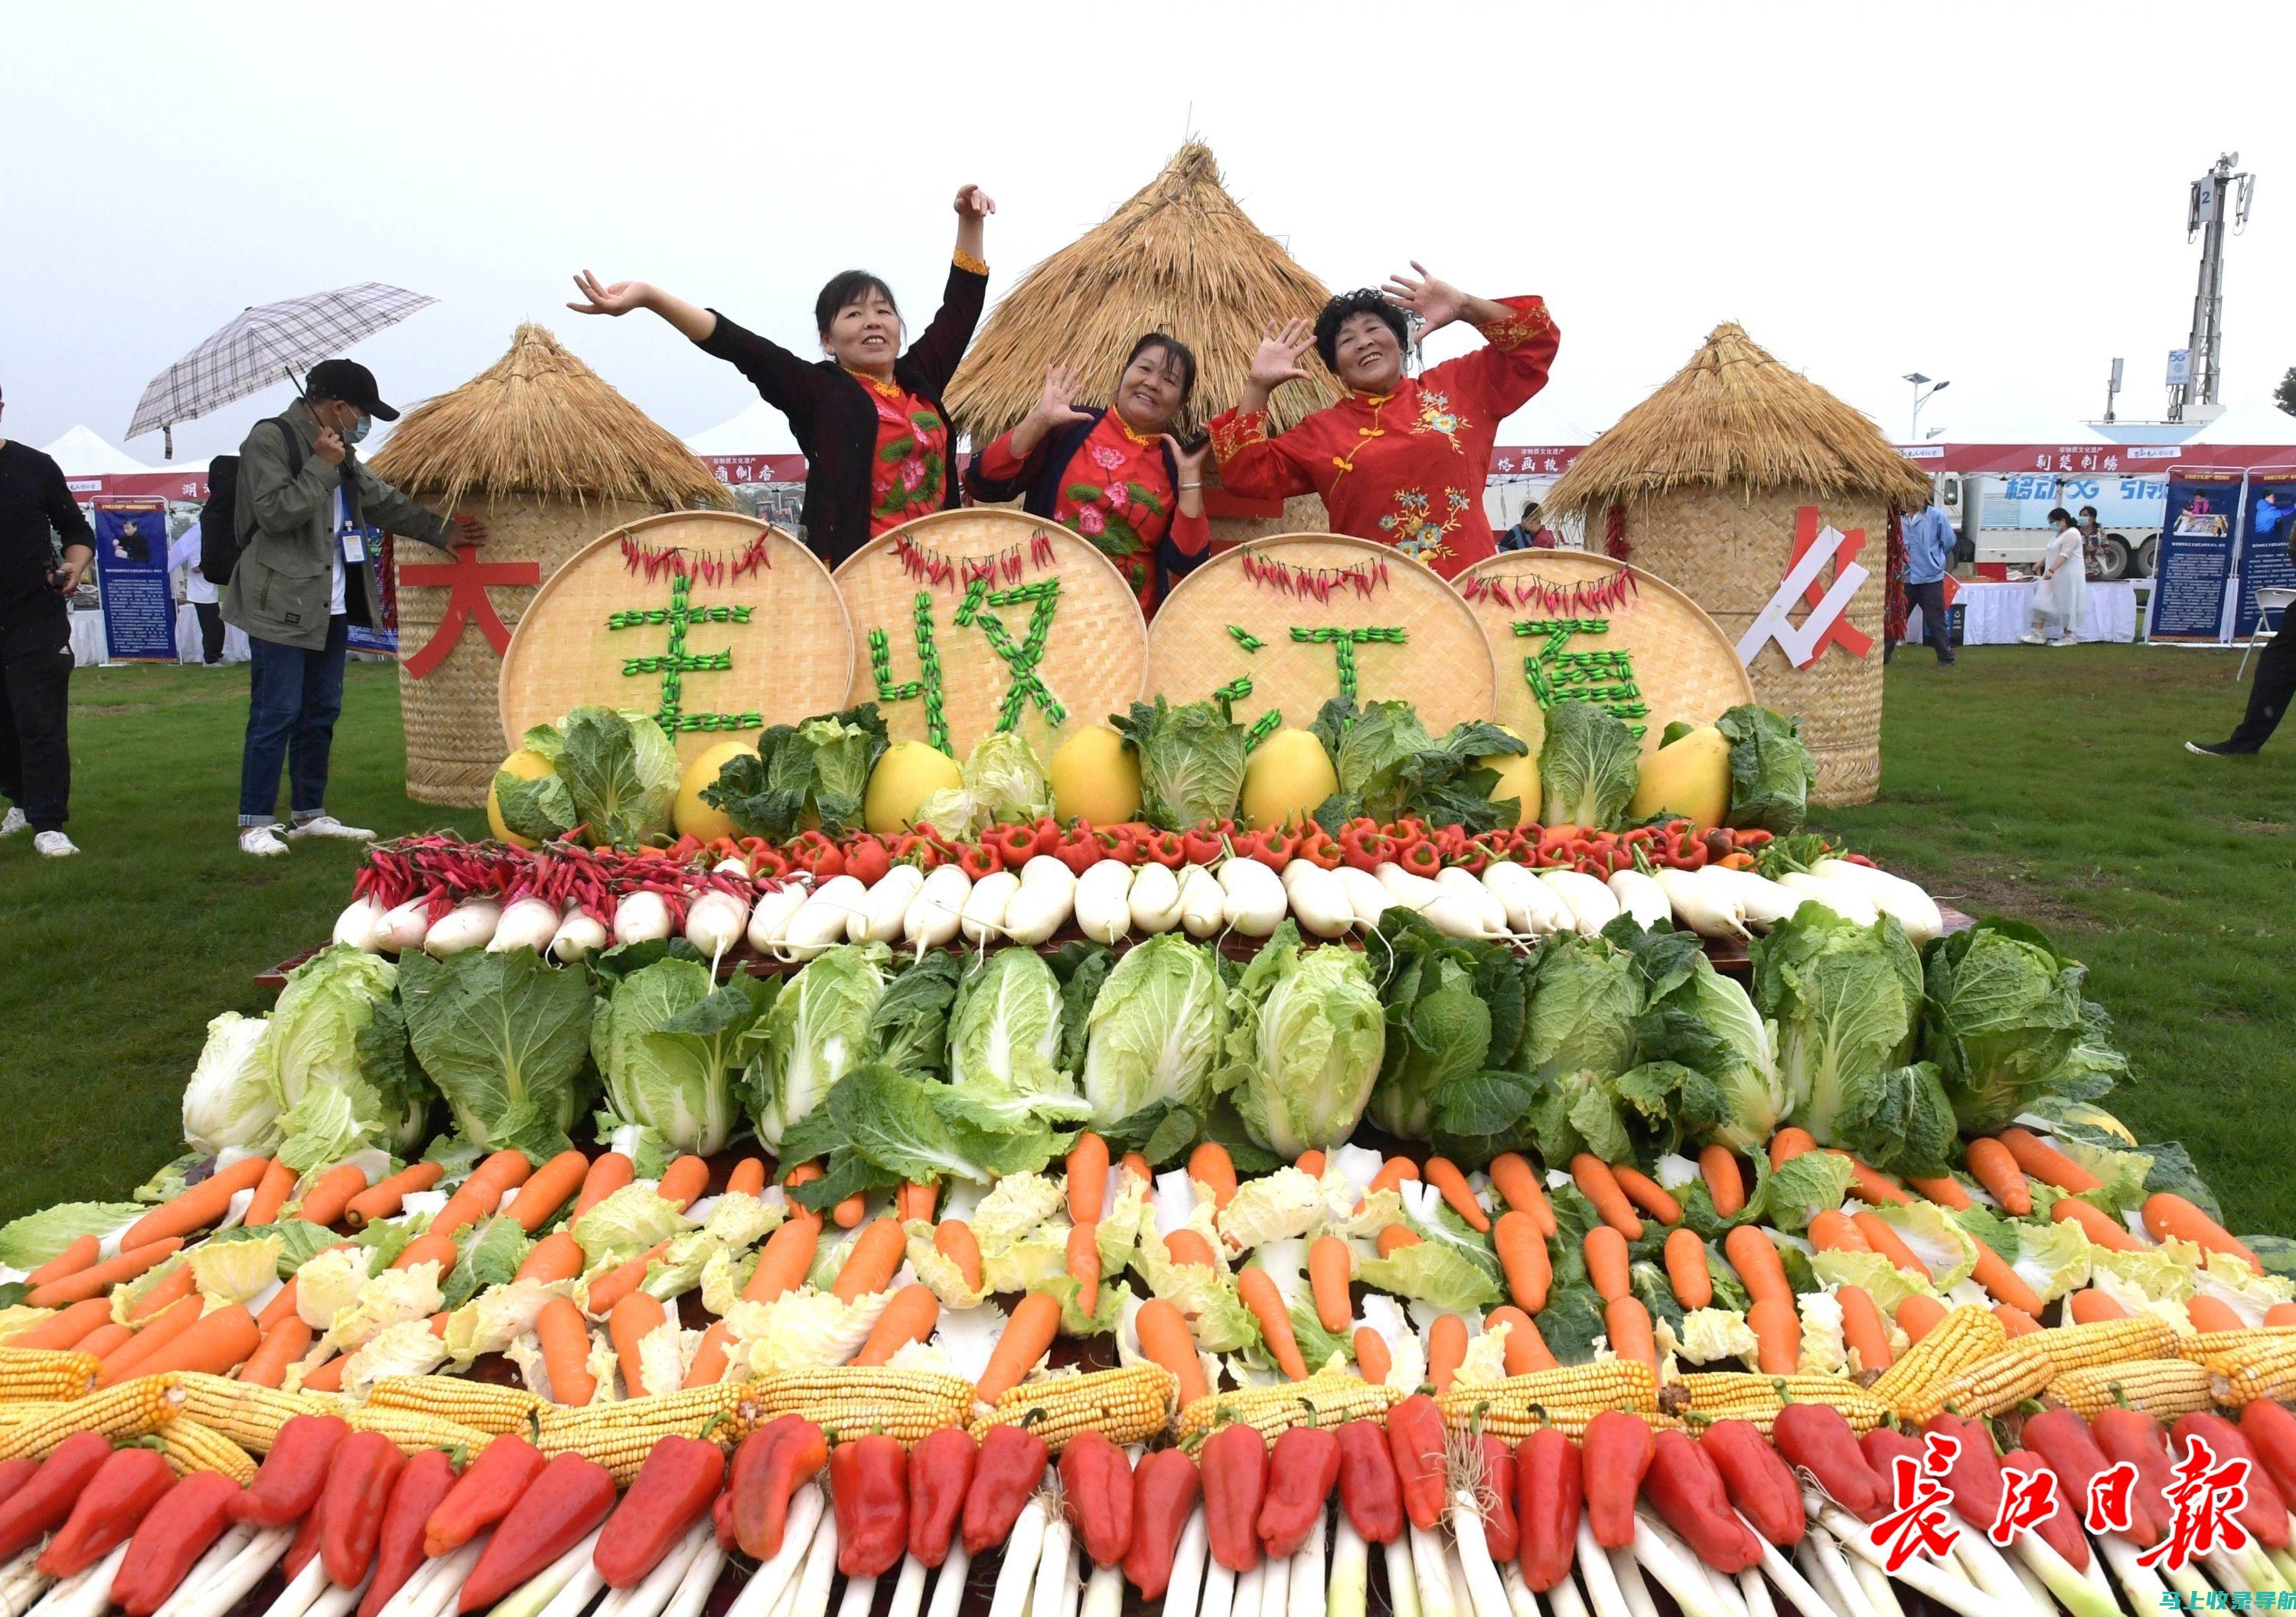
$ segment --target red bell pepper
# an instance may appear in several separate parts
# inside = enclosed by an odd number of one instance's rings
[[[1678,1430],[1655,1433],[1652,1460],[1642,1483],[1642,1494],[1709,1568],[1732,1575],[1760,1564],[1763,1557],[1759,1540],[1734,1511],[1731,1498],[1718,1470],[1695,1442]],[[1590,1485],[1597,1473],[1590,1451],[1587,1465]]]
[[[135,1531],[127,1555],[114,1576],[109,1599],[133,1617],[149,1617],[172,1594],[191,1568],[230,1525],[229,1504],[241,1490],[232,1479],[217,1473],[192,1473],[182,1479],[152,1507]]]
[[[800,1415],[779,1416],[745,1438],[734,1459],[732,1515],[736,1539],[745,1554],[760,1562],[770,1558],[781,1547],[790,1498],[797,1489],[820,1471],[828,1460],[828,1442],[820,1427]],[[750,1451],[745,1465],[742,1451]]]
[[[350,1434],[348,1424],[337,1416],[295,1415],[281,1425],[256,1479],[233,1504],[233,1515],[235,1522],[268,1528],[299,1521],[314,1507],[324,1488],[335,1451]]]
[[[984,843],[993,847],[999,857],[1002,867],[1017,871],[1037,854],[1037,836],[1035,827],[1027,824],[1005,824],[993,826],[983,835]]]
[[[2109,1466],[2087,1422],[2071,1408],[2053,1408],[2027,1416],[2019,1433],[2023,1446],[2054,1470],[2075,1509],[2076,1516],[2085,1521],[2095,1481]],[[2120,1536],[2136,1547],[2148,1548],[2161,1536],[2150,1514],[2132,1490],[2129,1501],[2129,1529]]]
[[[1123,1450],[1099,1431],[1087,1428],[1068,1442],[1058,1462],[1067,1514],[1078,1539],[1096,1568],[1119,1566],[1130,1548],[1134,1514],[1134,1480],[1131,1466]]]
[[[1113,859],[1136,868],[1144,859],[1143,844],[1145,837],[1152,833],[1144,827],[1127,824],[1094,831],[1093,835],[1098,848],[1097,858]]]
[[[1341,1472],[1341,1457],[1339,1441],[1333,1431],[1312,1426],[1292,1426],[1278,1435],[1268,1462],[1269,1480],[1255,1529],[1269,1559],[1287,1559],[1304,1545],[1310,1531],[1321,1531],[1325,1504]]]
[[[1143,851],[1145,858],[1176,870],[1187,863],[1185,846],[1178,833],[1162,830],[1152,835],[1144,845]]]
[[[1752,1422],[1727,1418],[1708,1425],[1697,1439],[1698,1446],[1721,1475],[1732,1501],[1759,1533],[1781,1548],[1790,1548],[1800,1542],[1808,1526],[1803,1502],[1793,1472]]]
[[[1988,1531],[1998,1515],[2003,1490],[1997,1452],[1989,1430],[1980,1423],[1943,1412],[1922,1424],[1923,1436],[1942,1435],[1959,1440],[1959,1449],[1948,1466],[1945,1480],[1951,1493],[1956,1512],[1980,1532]]]
[[[1412,1525],[1431,1530],[1440,1518],[1446,1506],[1447,1475],[1444,1458],[1446,1434],[1442,1415],[1431,1397],[1418,1392],[1399,1401],[1389,1411],[1386,1425],[1406,1515]]]
[[[66,1521],[37,1556],[36,1570],[49,1578],[62,1579],[88,1569],[130,1539],[146,1515],[171,1491],[176,1481],[164,1457],[153,1449],[132,1448],[114,1450],[78,1494]]]
[[[1418,841],[1403,850],[1397,862],[1404,871],[1426,878],[1432,879],[1444,866],[1444,857],[1431,842]]]
[[[1488,1551],[1495,1563],[1505,1564],[1516,1560],[1521,1542],[1520,1529],[1515,1506],[1518,1463],[1515,1449],[1503,1440],[1485,1432],[1477,1440],[1480,1447],[1482,1479],[1476,1494],[1483,1508],[1482,1521]]]
[[[1300,838],[1300,833],[1277,826],[1250,834],[1239,843],[1239,852],[1265,865],[1279,874],[1285,869],[1296,852]]]
[[[611,1475],[603,1466],[570,1452],[553,1457],[499,1525],[463,1585],[455,1608],[463,1614],[491,1606],[567,1553],[603,1523],[614,1506],[615,1491]]]
[[[1080,826],[1053,851],[1074,875],[1080,877],[1093,866],[1107,856],[1095,833],[1087,827]]]
[[[909,1535],[908,1552],[925,1568],[939,1568],[946,1558],[973,1474],[980,1448],[963,1426],[941,1427],[923,1440],[910,1452],[908,1465]]]
[[[1532,1432],[1520,1446],[1517,1456],[1519,1560],[1525,1580],[1533,1590],[1542,1593],[1557,1586],[1571,1572],[1584,1490],[1579,1448],[1564,1432],[1546,1425]]]
[[[38,1469],[38,1461],[27,1457],[20,1457],[13,1459],[0,1462],[0,1505],[14,1494]]]
[[[547,1463],[525,1438],[512,1432],[494,1438],[464,1471],[449,1493],[431,1512],[424,1523],[424,1553],[428,1558],[446,1555],[504,1518]]]
[[[1589,1523],[1597,1541],[1606,1549],[1627,1548],[1631,1543],[1635,1533],[1634,1504],[1656,1452],[1650,1425],[1633,1414],[1613,1410],[1598,1413],[1587,1424],[1581,1441],[1582,1470]]]
[[[2245,1500],[2237,1518],[2267,1550],[2285,1549],[2290,1540],[2288,1507],[2269,1473],[2236,1425],[2211,1412],[2191,1412],[2179,1416],[2171,1430],[2172,1452],[2182,1455],[2192,1439],[2197,1437],[2208,1445],[2220,1463],[2236,1458],[2248,1460],[2250,1473]]]
[[[1021,1425],[996,1424],[986,1431],[965,1499],[961,1528],[968,1555],[978,1556],[990,1547],[1004,1543],[1027,1501],[1036,1490],[1046,1469],[1050,1455],[1043,1441]]]
[[[1405,1523],[1399,1477],[1385,1430],[1377,1421],[1364,1419],[1345,1423],[1337,1429],[1341,1457],[1339,1485],[1341,1501],[1358,1535],[1370,1545],[1383,1545],[1398,1539]]]
[[[1844,1415],[1830,1405],[1813,1403],[1788,1403],[1774,1418],[1772,1442],[1779,1455],[1790,1465],[1810,1473],[1824,1492],[1849,1513],[1871,1523],[1889,1509],[1890,1492],[1866,1457]]]
[[[866,886],[874,884],[887,874],[892,864],[890,852],[882,841],[873,835],[862,835],[850,840],[844,847],[845,874],[853,875]]]
[[[1369,872],[1395,858],[1395,843],[1369,819],[1357,819],[1343,829],[1340,837],[1343,860],[1349,866]]]
[[[1054,854],[1064,840],[1065,833],[1061,825],[1050,816],[1038,817],[1033,826],[1036,835],[1034,854],[1049,856]]]
[[[1177,1541],[1194,1509],[1200,1485],[1197,1465],[1184,1450],[1176,1448],[1156,1450],[1145,1456],[1133,1473],[1134,1516],[1130,1543],[1123,1562],[1124,1575],[1146,1602],[1160,1602],[1168,1587]]]
[[[1345,850],[1340,842],[1321,831],[1302,830],[1293,857],[1313,864],[1323,870],[1336,870],[1345,860]]]
[[[1204,1443],[1200,1460],[1210,1556],[1218,1564],[1237,1573],[1250,1572],[1259,1564],[1261,1549],[1256,1526],[1267,1492],[1268,1453],[1262,1435],[1249,1424],[1234,1424],[1219,1428]]]
[[[1494,857],[1488,849],[1478,842],[1469,841],[1456,852],[1447,857],[1447,864],[1478,876],[1481,875],[1492,861]]]
[[[1398,855],[1430,840],[1430,830],[1422,817],[1406,816],[1400,818],[1387,828],[1398,849]]]
[[[838,1535],[838,1570],[849,1578],[878,1577],[898,1565],[906,1552],[908,1536],[907,1460],[898,1439],[874,1434],[837,1445],[830,1456],[831,1492]]]
[[[2078,1514],[2070,1503],[2062,1481],[2041,1457],[2021,1449],[2001,1455],[1998,1465],[2005,1477],[2039,1473],[2050,1479],[2048,1485],[2056,1500],[2056,1510],[2031,1529],[2077,1571],[2087,1572],[2090,1549]]]
[[[1004,862],[997,846],[991,841],[965,847],[958,855],[958,864],[971,881],[977,882],[1004,868]]]
[[[641,1583],[714,1503],[725,1474],[725,1457],[714,1441],[669,1435],[655,1441],[628,1489],[603,1527],[593,1555],[593,1563],[608,1588],[625,1589]]]
[[[452,1491],[457,1474],[451,1457],[444,1450],[428,1449],[409,1458],[401,1471],[382,1516],[371,1580],[358,1607],[358,1617],[374,1617],[425,1561],[425,1527],[430,1516]]]
[[[1183,844],[1188,863],[1209,866],[1216,862],[1224,852],[1223,834],[1218,825],[1207,819],[1182,835]]]
[[[1465,850],[1469,841],[1468,834],[1462,826],[1455,823],[1434,827],[1428,839],[1447,862]]]
[[[283,1574],[291,1582],[318,1553],[321,1522],[316,1507],[303,1518],[281,1564]]]
[[[2138,1409],[2108,1408],[2100,1411],[2090,1423],[2092,1435],[2109,1463],[2128,1462],[2135,1469],[2137,1480],[2133,1492],[2136,1504],[2159,1530],[2173,1520],[2173,1509],[2167,1498],[2176,1488],[2162,1428],[2155,1417]]]
[[[320,1555],[329,1580],[340,1588],[355,1588],[365,1578],[373,1561],[384,1513],[406,1459],[394,1441],[377,1432],[354,1432],[338,1449],[316,1510],[321,1517]]]
[[[2296,1416],[2276,1401],[2261,1399],[2244,1407],[2241,1419],[2241,1431],[2262,1466],[2285,1498],[2296,1496]]]
[[[112,1453],[110,1440],[98,1432],[80,1432],[67,1437],[40,1465],[38,1470],[0,1506],[0,1559],[11,1559],[67,1520],[78,1496]]]

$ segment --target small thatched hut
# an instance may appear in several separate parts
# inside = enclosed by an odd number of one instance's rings
[[[1722,324],[1677,375],[1595,439],[1550,491],[1544,505],[1549,517],[1582,516],[1590,549],[1607,546],[1686,591],[1736,642],[1778,593],[1791,565],[1799,513],[1814,506],[1817,523],[1866,539],[1856,562],[1869,575],[1850,598],[1843,622],[1871,642],[1862,657],[1837,643],[1824,646],[1808,667],[1794,667],[1774,639],[1766,641],[1748,669],[1759,701],[1800,719],[1817,763],[1816,800],[1834,805],[1869,801],[1877,792],[1888,546],[1897,513],[1926,497],[1926,482],[1866,417],[1754,344],[1736,324]],[[1837,576],[1829,564],[1816,577],[1820,594]]]
[[[1267,319],[1313,315],[1330,293],[1248,217],[1225,188],[1212,152],[1193,142],[1185,145],[1157,176],[1090,232],[1029,269],[984,322],[945,398],[957,425],[979,446],[1018,423],[1037,402],[1049,364],[1077,365],[1086,379],[1080,404],[1103,406],[1136,339],[1152,330],[1169,331],[1197,355],[1200,371],[1187,426],[1192,431],[1239,398]],[[1216,541],[1239,540],[1266,532],[1321,529],[1328,524],[1319,498],[1290,501],[1283,517],[1260,520],[1214,517]],[[1270,406],[1277,427],[1286,426],[1337,398],[1336,383],[1317,371],[1314,381],[1286,384]]]
[[[729,503],[707,466],[537,324],[524,324],[503,359],[463,385],[409,411],[372,462],[378,476],[434,507],[481,517],[488,530],[483,562],[537,562],[544,581],[587,541],[623,523],[669,509]],[[447,657],[418,678],[405,665],[440,631],[451,591],[408,583],[401,576],[397,589],[408,794],[418,800],[464,807],[483,803],[503,752],[498,700],[499,656],[475,624],[465,624]],[[504,626],[514,629],[535,591],[529,587],[496,587],[487,592]],[[439,562],[426,546],[396,546],[398,569]]]

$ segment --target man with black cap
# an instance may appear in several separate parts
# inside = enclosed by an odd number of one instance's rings
[[[0,434],[0,792],[8,801],[0,837],[31,829],[37,853],[64,858],[78,851],[62,829],[67,815],[70,770],[67,728],[69,678],[74,665],[66,600],[91,565],[94,554],[92,529],[71,496],[64,474],[52,457]]]
[[[379,626],[379,598],[370,534],[385,530],[440,547],[481,541],[485,528],[477,519],[438,516],[381,480],[359,462],[352,447],[365,439],[373,420],[395,421],[399,413],[381,401],[372,372],[354,361],[329,358],[308,371],[302,398],[279,416],[258,423],[241,447],[235,489],[235,531],[242,548],[223,596],[223,617],[246,632],[250,646],[251,701],[243,751],[239,824],[241,850],[261,858],[287,852],[275,814],[282,765],[289,768],[291,819],[285,836],[366,840],[373,832],[343,825],[324,810],[332,729],[340,712],[349,625]]]

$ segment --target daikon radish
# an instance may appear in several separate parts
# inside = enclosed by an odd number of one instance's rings
[[[1737,898],[1745,924],[1754,932],[1765,932],[1793,915],[1804,899],[1802,895],[1754,872],[1709,865],[1695,873],[1702,882],[1726,890]]]
[[[1802,872],[1789,872],[1778,878],[1784,887],[1825,905],[1841,917],[1863,927],[1877,923],[1882,911],[1862,891],[1845,882]]]
[[[428,916],[429,899],[425,896],[412,899],[388,911],[377,923],[373,939],[373,952],[401,954],[421,947],[430,928]]]
[[[1704,938],[1745,940],[1748,935],[1734,889],[1725,885],[1699,880],[1701,873],[1660,866],[1654,877],[1667,898],[1676,922]]]
[[[482,949],[492,940],[503,914],[503,906],[492,899],[472,899],[458,906],[430,928],[423,940],[423,951],[440,960],[470,949]]]
[[[1206,940],[1219,932],[1225,925],[1226,892],[1217,879],[1201,866],[1188,866],[1180,878],[1181,924],[1192,938]]]
[[[1482,877],[1483,885],[1500,899],[1510,932],[1523,935],[1544,936],[1576,929],[1576,918],[1560,895],[1521,862],[1497,861],[1487,866]]]
[[[1072,899],[1077,926],[1086,936],[1104,944],[1112,944],[1125,935],[1131,924],[1129,891],[1135,875],[1131,866],[1111,858],[1094,863],[1076,881]]]
[[[342,911],[334,925],[332,935],[332,943],[371,953],[377,950],[376,931],[386,912],[380,899],[371,895],[356,900]]]
[[[1021,874],[1021,885],[1007,906],[1003,923],[1011,942],[1034,947],[1046,941],[1068,921],[1073,910],[1078,878],[1058,858],[1040,855],[1028,860]]]
[[[609,941],[608,929],[603,923],[578,907],[570,912],[560,923],[550,941],[549,948],[553,957],[563,964],[571,964],[603,948]]]
[[[1872,901],[1882,913],[1893,915],[1917,948],[1943,932],[1943,918],[1936,904],[1919,885],[1886,872],[1844,859],[1826,858],[1814,862],[1811,874],[1853,887]]]
[[[1339,881],[1357,924],[1366,928],[1375,928],[1383,912],[1393,901],[1384,886],[1373,873],[1344,865],[1332,873]]]
[[[1018,875],[1008,871],[997,871],[974,881],[961,913],[960,929],[966,942],[979,944],[994,933],[1001,940],[1004,918],[1008,906],[1021,886]]]
[[[963,910],[973,884],[960,866],[949,862],[927,874],[904,915],[902,937],[905,943],[914,946],[920,960],[926,950],[945,945],[956,937]]]
[[[743,939],[749,917],[749,907],[734,895],[713,890],[696,897],[689,906],[684,932],[686,940],[713,962]]]
[[[1406,871],[1390,860],[1379,865],[1373,873],[1387,893],[1391,903],[1404,906],[1416,911],[1423,910],[1442,895],[1442,890],[1431,880]]]
[[[1671,906],[1663,889],[1653,878],[1636,870],[1620,870],[1611,874],[1607,884],[1624,912],[1633,916],[1638,924],[1647,929],[1671,919]]]
[[[1357,920],[1352,904],[1335,871],[1324,869],[1310,861],[1294,857],[1282,874],[1282,883],[1291,911],[1304,930],[1321,938],[1334,939],[1346,935]]]
[[[1549,886],[1562,900],[1572,915],[1575,930],[1583,935],[1594,935],[1620,913],[1620,904],[1609,887],[1594,877],[1574,870],[1554,869],[1538,872],[1537,879]]]
[[[666,900],[659,894],[647,890],[623,896],[617,904],[613,924],[613,940],[618,946],[667,939],[671,935],[671,917]]]
[[[486,947],[488,952],[538,951],[550,945],[561,926],[559,907],[537,897],[529,896],[514,900],[503,910],[492,939]]]
[[[742,858],[730,857],[721,860],[712,867],[712,874],[733,875],[747,879],[752,874],[748,861]]]
[[[1149,935],[1163,934],[1181,923],[1182,893],[1179,874],[1167,866],[1152,862],[1141,867],[1135,875],[1127,896],[1132,930]]]
[[[1457,866],[1447,866],[1434,877],[1437,886],[1455,899],[1472,906],[1480,919],[1485,934],[1496,934],[1507,931],[1508,922],[1504,903],[1475,875]]]
[[[750,917],[746,934],[751,949],[761,955],[776,954],[784,941],[788,923],[811,895],[810,886],[803,882],[789,881],[758,892]]]
[[[1287,904],[1284,890],[1275,873],[1255,858],[1232,858],[1222,864],[1218,875],[1224,895],[1223,915],[1228,924],[1243,936],[1266,937],[1271,934],[1284,917]]]
[[[868,891],[857,877],[840,874],[817,887],[787,923],[780,952],[785,958],[809,962],[846,936],[851,915],[861,907]]]
[[[923,873],[914,865],[894,865],[876,883],[868,887],[863,898],[848,916],[846,936],[849,941],[891,942],[901,937],[908,907],[922,886]]]

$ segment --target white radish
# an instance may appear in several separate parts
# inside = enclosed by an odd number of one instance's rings
[[[1944,922],[1938,907],[1926,892],[1915,883],[1877,868],[1839,858],[1824,858],[1812,863],[1811,873],[1824,879],[1833,880],[1859,891],[1882,911],[1897,918],[1916,948],[1942,933]]]
[[[936,1575],[926,1617],[960,1617],[970,1568],[970,1557],[959,1533],[950,1546],[943,1562]]]
[[[1073,911],[1077,878],[1066,864],[1055,858],[1040,854],[1029,859],[1020,874],[1021,884],[1007,906],[1003,923],[1011,942],[1034,947],[1047,940],[1069,920]]]
[[[988,1617],[1021,1617],[1028,1611],[1047,1531],[1047,1514],[1040,1497],[1032,1497],[1016,1519],[1006,1540]]]
[[[892,866],[878,882],[867,888],[862,899],[848,917],[846,937],[853,942],[876,941],[889,944],[900,938],[908,907],[922,886],[925,874],[914,865],[904,864]]]
[[[369,895],[355,900],[340,913],[333,927],[331,941],[335,945],[349,947],[365,952],[375,952],[378,946],[375,936],[378,925],[387,912],[378,898]]]
[[[1163,1603],[1163,1617],[1194,1617],[1205,1573],[1208,1545],[1208,1521],[1201,1506],[1191,1514],[1177,1543]]]
[[[777,955],[784,941],[787,925],[812,894],[808,882],[785,879],[774,887],[760,890],[751,910],[747,929],[747,940],[752,950],[762,956]]]
[[[1228,925],[1245,937],[1266,937],[1272,934],[1286,915],[1286,898],[1282,882],[1267,865],[1249,858],[1231,858],[1221,865],[1218,875],[1224,895],[1223,915]]]
[[[1357,924],[1367,929],[1376,928],[1382,914],[1394,902],[1386,888],[1373,873],[1343,864],[1334,872]]]
[[[846,936],[851,915],[861,907],[868,891],[857,877],[840,874],[816,888],[786,923],[781,950],[783,957],[800,961],[811,961]]]
[[[1002,937],[1004,919],[1010,903],[1021,888],[1018,874],[999,869],[973,882],[961,913],[960,929],[967,943],[980,944],[992,934]]]
[[[377,922],[372,940],[373,952],[402,954],[421,947],[429,930],[429,897],[425,895],[407,901],[390,909]]]
[[[617,946],[665,940],[671,935],[671,916],[664,897],[651,891],[641,891],[621,897],[616,905],[612,934]]]
[[[1100,860],[1088,867],[1075,882],[1072,902],[1078,928],[1088,938],[1104,944],[1113,944],[1125,935],[1131,924],[1129,891],[1135,875],[1132,867],[1115,858]]]
[[[1475,875],[1460,867],[1446,866],[1434,879],[1439,888],[1454,899],[1471,907],[1479,918],[1485,935],[1503,933],[1508,930],[1508,919],[1503,901]]]
[[[1576,870],[1551,869],[1538,872],[1538,879],[1550,887],[1570,910],[1575,930],[1583,935],[1595,935],[1621,912],[1618,898],[1602,881]]]
[[[1518,935],[1538,937],[1575,930],[1576,918],[1557,892],[1519,861],[1506,860],[1488,864],[1481,876],[1484,887],[1500,899],[1509,931]]]
[[[550,946],[562,921],[558,907],[530,894],[512,901],[503,910],[493,937],[487,946],[488,952],[537,952]]]
[[[1624,869],[1612,873],[1606,882],[1624,912],[1631,915],[1640,926],[1648,929],[1671,920],[1671,906],[1663,889],[1653,878],[1637,870]]]
[[[568,914],[560,923],[549,943],[551,956],[562,964],[571,964],[602,949],[608,944],[610,934],[605,924],[578,907]]]
[[[902,935],[905,943],[914,946],[919,960],[928,949],[944,946],[956,937],[964,907],[973,885],[961,866],[952,862],[939,866],[927,874],[904,915]]]
[[[1862,891],[1844,882],[1801,872],[1789,872],[1778,878],[1781,884],[1809,899],[1824,904],[1842,918],[1860,926],[1872,926],[1879,921],[1881,911]]]
[[[1423,910],[1442,895],[1442,890],[1431,880],[1406,871],[1392,861],[1384,861],[1375,867],[1373,873],[1389,896],[1390,902],[1417,911]]]
[[[1138,869],[1127,893],[1132,930],[1148,935],[1162,935],[1181,923],[1182,893],[1179,874],[1171,868],[1152,861]]]
[[[1297,918],[1302,929],[1317,937],[1334,939],[1343,936],[1357,923],[1356,912],[1336,872],[1322,868],[1309,860],[1295,857],[1288,863],[1281,877],[1290,912]]]
[[[750,908],[739,898],[721,891],[710,890],[695,898],[689,906],[684,930],[685,939],[713,963],[744,939]]]
[[[1779,923],[1792,917],[1804,900],[1803,895],[1756,873],[1708,864],[1695,874],[1702,883],[1723,890],[1736,897],[1745,924],[1752,931],[1765,932]]]
[[[1455,1542],[1465,1575],[1473,1617],[1513,1617],[1504,1586],[1491,1555],[1477,1498],[1472,1489],[1461,1488],[1453,1493],[1450,1520]]]
[[[472,949],[483,949],[492,940],[503,914],[503,907],[493,899],[472,899],[462,903],[430,928],[423,940],[423,951],[440,960]]]
[[[1699,873],[1660,866],[1655,879],[1666,895],[1677,923],[1704,939],[1743,940],[1749,936],[1734,888],[1701,880]]]
[[[1224,930],[1226,893],[1218,880],[1201,866],[1188,866],[1180,878],[1181,924],[1190,936],[1200,940],[1209,939]]]

